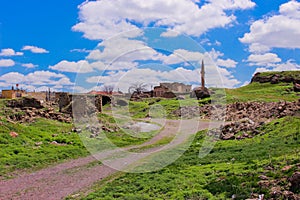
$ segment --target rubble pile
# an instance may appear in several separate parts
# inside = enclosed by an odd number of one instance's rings
[[[94,96],[76,95],[78,96],[73,96],[72,99],[68,105],[61,109],[61,110],[63,113],[72,114],[77,117],[85,117],[98,112],[99,111],[101,111],[101,97],[99,96]]]
[[[43,104],[39,101],[33,98],[26,98],[28,97],[20,99],[15,99],[8,101],[7,102],[6,108],[2,111],[5,116],[6,116],[7,120],[14,122],[31,122],[35,121],[36,118],[43,118],[55,120],[62,122],[71,123],[72,119],[70,115],[68,114],[60,113],[55,111],[55,107],[53,105],[49,105],[46,103]]]
[[[272,121],[274,119],[281,118],[287,116],[300,115],[300,99],[296,102],[271,102],[267,103],[261,102],[246,102],[244,103],[238,102],[224,106],[218,105],[205,105],[200,107],[196,106],[188,107],[190,106],[184,106],[172,113],[176,116],[186,118],[200,117],[201,119],[208,120],[224,120],[228,123],[220,127],[222,131],[221,130],[220,138],[225,140],[232,139],[242,139],[252,137],[255,135],[260,134],[258,128],[265,123]]]

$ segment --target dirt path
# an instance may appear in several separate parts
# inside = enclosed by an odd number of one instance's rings
[[[94,157],[90,156],[70,161],[29,174],[24,174],[9,180],[0,180],[0,200],[16,199],[29,200],[52,200],[61,199],[84,188],[91,186],[94,183],[114,173],[119,169],[123,169],[136,162],[158,151],[158,148],[148,149],[144,151],[147,153],[131,154],[125,154],[122,158],[112,159],[117,152],[130,150],[128,149],[139,148],[148,145],[154,144],[161,139],[165,137],[175,136],[176,140],[170,145],[177,145],[190,135],[207,128],[218,125],[217,123],[212,125],[208,122],[199,122],[197,126],[192,126],[187,122],[179,123],[183,121],[171,120],[167,120],[163,130],[149,141],[141,145],[134,146],[106,152],[99,154]],[[103,164],[97,164],[95,157],[99,159],[104,160]],[[179,129],[183,137],[177,137],[176,133]],[[108,167],[106,164],[113,167]]]

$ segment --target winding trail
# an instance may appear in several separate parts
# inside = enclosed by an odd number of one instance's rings
[[[195,121],[191,124],[189,121],[179,120],[164,120],[166,121],[160,123],[165,126],[158,134],[148,141],[142,144],[118,149],[101,153],[97,155],[72,160],[55,166],[49,167],[33,173],[20,175],[15,178],[7,180],[0,180],[0,200],[16,199],[25,200],[52,200],[61,199],[82,189],[89,187],[94,183],[113,174],[119,170],[123,169],[149,156],[159,152],[160,148],[155,147],[151,149],[145,149],[142,153],[134,154],[126,154],[121,158],[110,160],[114,155],[120,151],[126,151],[147,146],[153,144],[166,137],[170,137],[174,136],[176,139],[170,143],[172,143],[170,147],[173,147],[182,143],[185,142],[185,139],[199,131],[205,129],[219,126],[221,123],[217,123],[197,121],[197,126],[193,126]],[[99,160],[95,158],[107,160],[108,165],[95,163]]]

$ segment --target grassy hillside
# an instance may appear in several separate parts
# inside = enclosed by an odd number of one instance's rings
[[[72,132],[73,124],[67,123],[63,123],[58,121],[42,118],[38,118],[32,123],[23,123],[7,121],[5,115],[10,114],[11,109],[7,108],[4,114],[4,109],[6,102],[2,99],[0,102],[0,176],[5,177],[10,175],[13,171],[20,170],[29,169],[33,171],[47,166],[53,164],[67,160],[89,155],[89,152],[84,145],[83,141],[95,146],[98,147],[104,148],[105,143],[103,138],[107,138],[112,142],[118,146],[123,146],[144,143],[148,138],[140,138],[129,135],[120,130],[115,132],[103,131],[96,138],[90,138],[91,132],[88,130],[82,130],[82,133]],[[111,117],[105,114],[99,114],[99,118],[103,124],[114,124],[115,120]],[[9,134],[12,132],[16,132],[18,136],[14,138]],[[18,114],[22,115],[22,111]]]
[[[203,132],[199,133],[192,145],[184,155],[171,165],[157,172],[138,174],[124,174],[112,181],[108,179],[101,182],[93,188],[94,192],[83,198],[82,199],[152,199],[231,199],[232,195],[236,195],[236,199],[244,199],[248,198],[253,194],[265,194],[266,199],[270,199],[270,191],[271,187],[261,187],[259,184],[261,174],[267,176],[270,181],[279,180],[278,186],[288,188],[288,183],[287,179],[297,167],[295,164],[300,162],[299,157],[300,133],[300,118],[287,117],[273,122],[261,128],[266,134],[258,136],[253,139],[247,139],[239,141],[219,141],[210,154],[202,159],[198,158],[198,154],[203,138]],[[283,171],[282,168],[288,165],[292,166],[289,170]]]
[[[74,158],[87,155],[88,153],[85,149],[80,139],[76,133],[71,132],[72,125],[51,120],[40,119],[35,122],[30,124],[14,124],[1,119],[0,134],[0,174],[3,175],[12,171],[26,168],[37,169],[44,166],[67,159]],[[9,135],[13,131],[17,133],[18,137],[14,138]],[[50,143],[55,141],[59,144]]]
[[[227,103],[232,103],[237,101],[242,102],[252,101],[269,102],[275,102],[283,100],[284,101],[295,101],[299,99],[300,98],[300,94],[293,91],[293,84],[291,83],[281,83],[277,84],[265,83],[260,83],[254,82],[250,84],[236,89],[226,89]]]
[[[237,101],[243,102],[250,101],[261,101],[265,102],[278,101],[294,101],[300,98],[300,94],[293,91],[293,80],[300,80],[300,71],[283,71],[281,72],[266,72],[258,73],[252,78],[254,81],[248,85],[235,89],[226,89],[227,100],[229,103]],[[272,80],[275,77],[278,81],[278,82],[271,84]],[[263,83],[259,83],[259,80],[264,80]]]

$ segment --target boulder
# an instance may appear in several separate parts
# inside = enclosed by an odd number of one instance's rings
[[[294,85],[293,88],[295,92],[300,92],[300,84],[299,84],[295,82],[294,81]]]
[[[280,81],[280,76],[279,75],[275,75],[273,76],[272,76],[270,81],[272,85],[273,84],[278,84]]]
[[[10,136],[13,138],[15,138],[19,136],[19,134],[15,132],[10,132]]]
[[[296,173],[292,173],[294,174],[288,179],[291,185],[290,188],[291,191],[295,193],[299,193],[300,191],[300,172],[294,172]]]
[[[235,138],[235,134],[233,133],[229,133],[225,135],[223,135],[222,134],[221,139],[226,140],[236,139]]]
[[[201,99],[207,98],[210,97],[210,93],[208,89],[209,88],[203,87],[205,88],[199,87],[195,88],[193,91],[195,94],[198,100]]]
[[[128,104],[129,103],[125,100],[121,99],[117,99],[116,102],[117,105],[122,106],[127,106]]]

